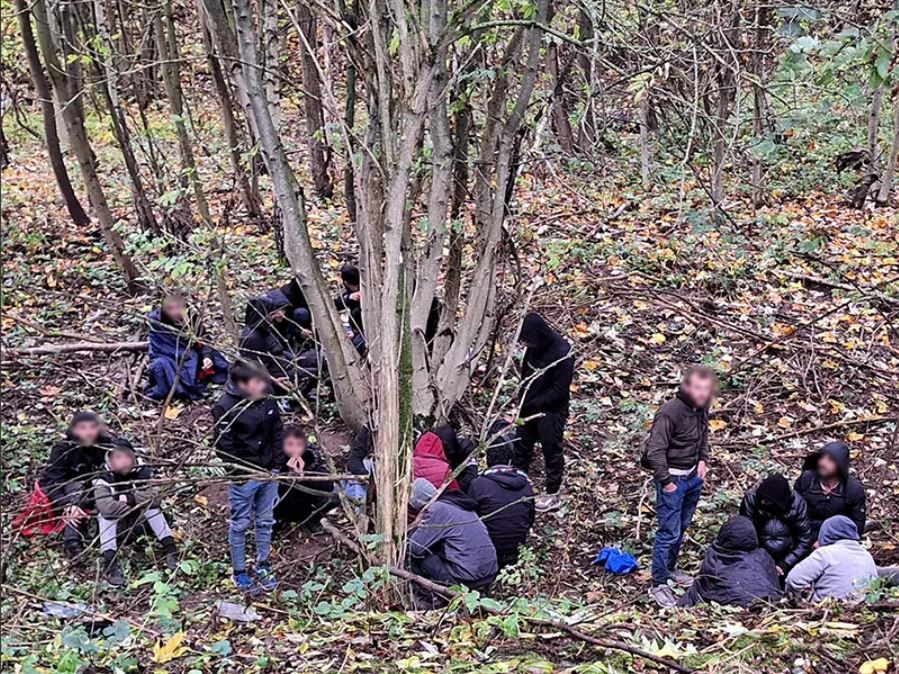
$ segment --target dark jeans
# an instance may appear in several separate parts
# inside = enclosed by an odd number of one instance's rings
[[[666,583],[671,573],[675,571],[680,550],[685,534],[691,523],[700,499],[703,482],[694,472],[691,476],[677,476],[676,481],[677,489],[672,493],[665,493],[660,482],[656,481],[656,508],[659,524],[654,543],[652,557],[652,580],[654,585],[661,585]]]
[[[565,463],[563,451],[564,432],[568,414],[567,410],[562,412],[548,412],[537,418],[528,421],[519,428],[519,442],[513,463],[514,467],[525,472],[529,471],[535,444],[539,440],[541,445],[545,463],[546,483],[545,487],[548,494],[555,494],[560,490],[563,476]]]

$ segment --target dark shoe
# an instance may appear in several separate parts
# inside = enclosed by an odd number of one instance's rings
[[[246,571],[242,571],[233,575],[233,580],[237,588],[251,597],[255,597],[261,595],[261,589],[254,579]]]
[[[108,584],[114,587],[121,587],[126,585],[127,581],[116,558],[116,552],[103,552],[103,565],[104,565],[102,577]]]
[[[67,560],[71,563],[75,565],[79,564],[83,562],[83,557],[84,549],[82,545],[78,543],[67,543],[64,547],[64,553]]]
[[[276,590],[278,586],[278,581],[271,567],[268,563],[257,564],[256,571],[256,577],[259,584],[265,592],[272,592]]]
[[[313,520],[309,520],[304,524],[305,528],[308,533],[314,535],[320,533],[324,530],[320,520],[315,519]]]
[[[163,548],[164,562],[166,569],[173,572],[178,569],[179,563],[179,553],[173,542],[163,542]]]

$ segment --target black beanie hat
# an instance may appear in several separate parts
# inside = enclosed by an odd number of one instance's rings
[[[70,423],[70,428],[82,422],[99,422],[99,417],[95,413],[88,411],[80,411],[73,414]]]
[[[783,475],[775,474],[767,477],[762,481],[757,490],[758,496],[773,503],[783,511],[788,511],[792,503],[792,492],[788,481]]]

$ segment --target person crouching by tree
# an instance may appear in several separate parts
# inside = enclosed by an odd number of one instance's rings
[[[800,494],[791,489],[789,483],[783,475],[775,474],[767,477],[755,488],[746,493],[740,505],[740,514],[751,519],[754,524],[762,547],[767,550],[775,561],[778,575],[783,577],[800,561],[808,555],[815,540],[805,501]]]
[[[562,484],[565,463],[563,451],[564,432],[569,413],[570,389],[574,372],[574,361],[570,353],[570,344],[537,313],[530,313],[524,319],[518,340],[526,347],[521,367],[521,375],[524,388],[520,408],[520,417],[527,419],[519,430],[520,439],[513,466],[525,473],[529,473],[535,442],[540,441],[544,458],[546,475],[545,493],[536,500],[536,509],[541,512],[558,509],[562,503],[559,494]]]
[[[152,470],[138,462],[133,446],[126,440],[117,437],[107,455],[105,470],[93,480],[93,497],[98,513],[99,534],[103,568],[103,579],[115,588],[125,585],[126,580],[117,559],[119,539],[136,533],[138,525],[147,525],[161,544],[166,567],[172,572],[178,567],[178,554],[169,525],[160,508],[160,496],[158,491],[150,482],[153,476]]]
[[[360,353],[364,353],[366,346],[363,328],[363,315],[361,303],[361,279],[360,270],[354,264],[346,263],[341,267],[340,276],[343,288],[341,292],[335,299],[335,305],[339,312],[348,311],[348,320],[353,344]]]
[[[91,481],[105,466],[107,452],[113,447],[114,438],[109,435],[99,416],[92,412],[82,411],[74,414],[63,439],[53,444],[48,463],[37,480],[55,509],[64,518],[63,544],[66,557],[72,561],[80,561],[83,550],[85,529],[92,516],[90,512],[94,506],[92,496]]]
[[[437,583],[445,585],[464,585],[472,589],[484,590],[492,584],[498,572],[496,552],[486,527],[476,514],[457,505],[450,493],[431,503],[437,493],[436,489],[426,478],[416,478],[413,484],[409,507],[418,512],[430,502],[421,521],[408,538],[410,565],[413,572]]]
[[[179,295],[170,295],[165,297],[160,307],[153,310],[147,317],[149,325],[149,367],[150,383],[147,396],[155,400],[165,400],[174,386],[174,397],[193,400],[204,397],[208,383],[223,384],[227,378],[228,362],[221,353],[202,341],[203,329],[196,317],[190,316],[186,300]]]
[[[229,540],[234,582],[239,589],[255,597],[261,590],[272,591],[277,588],[277,581],[269,561],[274,520],[274,509],[278,496],[278,483],[270,477],[284,471],[288,459],[282,450],[283,428],[279,408],[275,399],[270,396],[271,388],[267,374],[259,365],[241,362],[232,367],[231,377],[224,394],[213,408],[214,428],[214,442],[219,459],[233,466],[231,473],[233,481],[229,486],[230,521]],[[256,560],[255,579],[249,572],[246,559],[247,531],[252,521],[255,526]]]
[[[826,443],[822,449],[807,456],[803,466],[803,471],[793,487],[803,498],[807,505],[813,537],[817,538],[822,522],[830,517],[841,515],[846,516],[854,522],[860,536],[864,534],[866,519],[866,493],[860,481],[849,474],[850,466],[850,452],[847,444],[840,441]]]
[[[499,568],[516,563],[519,555],[519,547],[525,543],[535,520],[534,491],[528,476],[511,465],[514,453],[514,444],[508,442],[502,435],[486,450],[487,470],[474,480],[467,493],[477,502],[476,511],[486,526],[497,553]]]
[[[652,557],[652,585],[650,593],[659,605],[666,607],[675,606],[676,600],[668,584],[669,579],[680,585],[689,586],[693,579],[678,570],[678,560],[681,547],[698,505],[709,461],[709,408],[716,389],[717,381],[714,372],[710,368],[697,366],[688,370],[674,398],[663,404],[656,414],[642,454],[641,464],[652,471],[656,489],[656,509],[659,525],[654,541]]]
[[[286,457],[287,475],[293,479],[289,482],[281,482],[279,489],[279,499],[274,512],[277,527],[286,523],[299,523],[311,533],[317,533],[322,531],[321,521],[328,509],[335,504],[334,484],[330,481],[302,480],[305,476],[327,475],[328,471],[319,457],[316,447],[309,445],[306,434],[296,427],[289,427],[283,433],[283,451]]]

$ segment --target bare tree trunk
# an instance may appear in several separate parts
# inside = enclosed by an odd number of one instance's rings
[[[139,280],[139,273],[133,262],[125,252],[122,240],[114,228],[116,221],[108,204],[97,172],[94,155],[89,143],[77,106],[69,105],[67,78],[67,72],[60,63],[56,43],[51,33],[45,0],[36,0],[31,7],[36,20],[38,42],[54,88],[63,105],[63,115],[68,130],[72,148],[78,159],[83,181],[91,204],[97,216],[101,231],[113,257],[122,272],[129,291],[136,294],[144,289]]]
[[[333,194],[333,187],[330,176],[331,150],[327,139],[322,98],[322,90],[316,54],[317,39],[317,23],[309,5],[305,0],[301,0],[297,5],[297,16],[301,34],[303,94],[310,161],[310,168],[316,193],[320,198],[331,198]],[[348,101],[355,96],[348,88]]]
[[[41,104],[45,140],[51,166],[60,192],[72,221],[77,225],[87,225],[90,220],[74,191],[66,168],[60,144],[52,95],[44,73],[31,25],[30,18],[31,14],[24,0],[16,0],[16,4],[23,44],[36,94]]]
[[[880,165],[880,151],[878,137],[883,91],[883,86],[881,83],[872,94],[868,110],[867,123],[867,148],[870,154],[870,164],[873,169],[877,169]]]
[[[552,43],[550,47],[549,60],[549,69],[554,81],[554,85],[550,109],[553,127],[563,153],[569,155],[574,153],[574,138],[569,118],[569,114],[565,99],[565,84],[570,68],[570,64],[562,64],[559,55],[559,49],[557,43]]]
[[[259,135],[258,139],[273,185],[276,199],[282,210],[285,224],[285,249],[294,272],[309,303],[318,333],[324,347],[335,392],[339,412],[344,421],[357,429],[366,424],[369,395],[363,376],[364,370],[355,349],[346,336],[312,248],[306,226],[304,201],[276,130],[264,95],[262,79],[260,75],[252,13],[249,0],[233,0],[237,33],[237,45],[252,112]]]
[[[208,224],[213,223],[198,171],[187,127],[185,109],[180,77],[180,60],[170,0],[165,0],[161,8],[154,16],[154,26],[157,42],[157,48],[163,61],[162,70],[169,105],[178,139],[181,159],[183,185],[191,185],[202,220]]]
[[[767,78],[766,66],[768,49],[770,48],[770,34],[771,12],[770,7],[760,4],[756,9],[755,24],[755,50],[750,60],[755,81],[752,86],[753,92],[753,133],[756,144],[761,143],[764,139],[767,126],[768,107],[764,83]],[[765,185],[765,167],[762,158],[757,154],[753,156],[751,177],[753,205],[758,208],[764,205],[766,192]]]
[[[639,130],[641,157],[641,178],[644,191],[649,191],[652,187],[652,168],[650,142],[650,94],[648,90],[642,94],[639,104]]]
[[[278,22],[278,0],[260,0],[259,7],[261,18],[260,32],[261,36],[261,42],[262,72],[265,98],[276,130],[280,132],[281,120],[281,112],[279,82],[279,73],[280,67],[279,60],[280,48]]]
[[[896,100],[894,101],[893,124],[893,136],[889,158],[882,174],[880,188],[876,198],[877,203],[885,205],[889,203],[889,198],[899,158],[899,91],[897,91]]]

